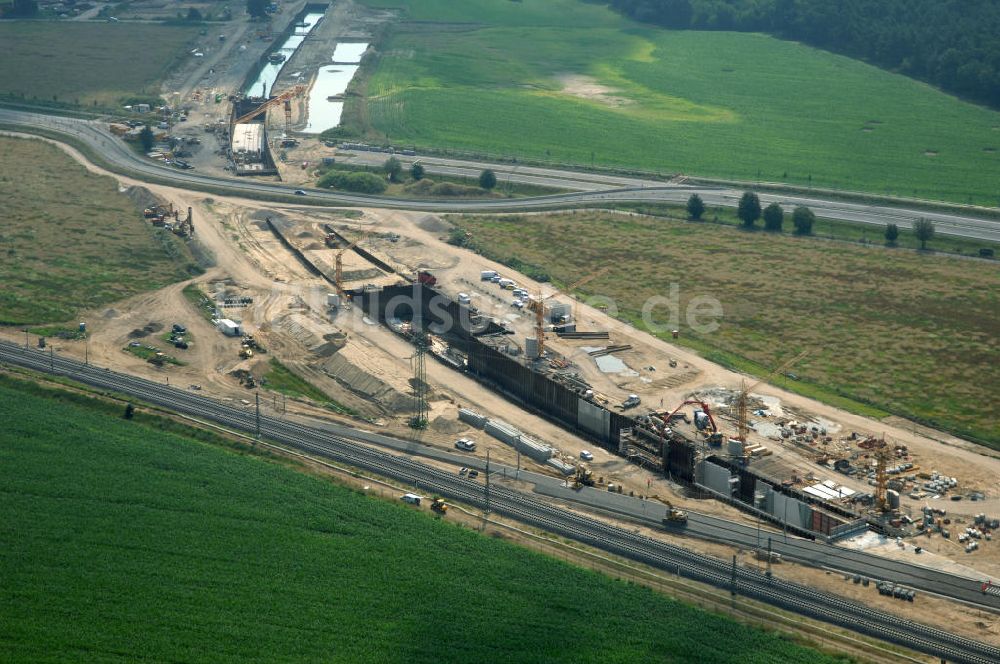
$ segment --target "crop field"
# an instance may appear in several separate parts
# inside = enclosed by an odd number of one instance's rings
[[[671,284],[678,284],[681,340],[714,361],[762,375],[804,349],[812,352],[792,370],[801,381],[782,381],[781,386],[876,417],[895,412],[1000,448],[1000,430],[996,425],[996,396],[1000,391],[1000,372],[995,370],[1000,313],[1000,274],[996,262],[926,254],[915,251],[741,230],[729,226],[599,212],[568,214],[454,218],[460,229],[472,234],[474,248],[503,262],[521,261],[548,273],[556,283],[567,284],[606,265],[613,270],[587,285],[586,294],[613,298],[621,319],[634,321],[639,329],[646,329],[640,315],[649,297],[670,295]],[[717,298],[724,311],[717,330],[699,335],[685,323],[684,312],[694,297]],[[667,305],[653,310],[653,322],[666,325]],[[570,251],[565,238],[573,238]]]
[[[841,56],[757,34],[663,30],[632,23],[601,5],[573,0],[469,0],[458,3],[440,1],[364,0],[368,5],[403,7],[403,19],[379,48],[379,62],[367,85],[367,99],[351,99],[346,130],[421,148],[448,149],[486,156],[508,156],[570,164],[630,167],[656,172],[780,182],[993,205],[1000,204],[996,173],[1000,168],[1000,113],[968,104],[914,81]]]
[[[0,73],[0,96],[28,101],[53,102],[83,106],[116,107],[130,97],[159,97],[159,84],[166,74],[187,51],[187,46],[197,34],[197,28],[153,24],[37,22],[19,22],[0,25],[0,41],[4,46],[4,58]]]
[[[0,431],[0,479],[5,505],[0,552],[0,647],[7,662],[146,660],[200,662],[286,661],[387,662],[720,662],[779,663],[840,661],[782,638],[682,604],[642,588],[611,579],[419,513],[397,502],[392,505],[263,459],[183,437],[83,405],[84,396],[53,398],[0,376],[0,402],[5,424]]]
[[[168,232],[151,228],[135,205],[110,178],[91,174],[60,150],[39,140],[0,138],[0,199],[3,203],[3,224],[0,230],[0,324],[60,322],[72,318],[76,312],[159,287],[187,277],[198,270],[182,243]]]

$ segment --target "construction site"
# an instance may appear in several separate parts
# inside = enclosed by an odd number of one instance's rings
[[[290,208],[251,212],[218,201],[202,209],[222,235],[212,253],[237,257],[254,276],[212,278],[202,287],[210,325],[239,327],[229,361],[222,365],[203,359],[243,388],[265,386],[269,357],[255,351],[258,343],[361,418],[431,444],[450,446],[456,436],[496,439],[495,456],[576,482],[584,476],[596,489],[696,502],[721,514],[733,513],[806,538],[835,542],[869,531],[890,537],[918,537],[922,551],[957,545],[961,531],[951,521],[955,508],[982,506],[968,517],[985,514],[981,545],[988,541],[995,488],[950,465],[944,457],[925,462],[927,453],[877,430],[839,422],[758,392],[766,380],[715,382],[702,367],[677,349],[664,353],[646,336],[575,299],[475,256],[459,258],[441,239],[446,220],[377,211],[341,216]],[[193,236],[192,209],[183,217],[169,204],[146,209],[148,218],[183,235]],[[801,354],[774,369],[771,378],[793,369]],[[591,279],[567,287],[570,293]],[[200,385],[210,377],[191,377]]]
[[[122,187],[142,189],[144,221],[181,238],[207,267],[204,275],[80,315],[87,323],[84,339],[49,339],[45,349],[219,398],[230,404],[283,417],[306,416],[399,439],[431,465],[468,476],[469,468],[440,459],[441,452],[455,453],[555,479],[572,494],[632,497],[656,514],[659,524],[640,523],[608,508],[597,517],[708,555],[731,556],[746,568],[782,561],[784,575],[892,611],[907,599],[907,614],[932,623],[947,617],[951,630],[1000,645],[1000,624],[986,611],[928,594],[915,596],[872,573],[871,579],[831,574],[825,563],[765,552],[780,536],[829,546],[832,551],[860,551],[956,575],[986,594],[1000,576],[1000,547],[991,541],[1000,525],[1000,457],[958,438],[907,422],[885,422],[850,413],[780,387],[811,349],[793,350],[759,380],[719,366],[677,343],[683,328],[658,338],[613,315],[605,304],[582,298],[591,282],[615,272],[602,264],[560,289],[447,241],[454,227],[448,215],[369,208],[314,207],[202,194],[114,175]],[[338,122],[352,76],[373,48],[387,14],[348,3],[294,4],[238,36],[238,44],[174,85],[179,101],[161,109],[155,148],[145,156],[183,170],[298,183],[318,155],[334,154],[314,136]],[[758,529],[757,544],[747,547],[692,527],[702,517]],[[313,396],[291,395],[272,387],[283,370],[314,389]],[[126,141],[139,140],[139,123],[115,122],[111,130]],[[338,77],[338,92],[316,94],[323,77]],[[516,489],[529,486],[515,473],[494,480]],[[438,497],[429,504],[442,517],[448,506]],[[565,493],[551,496],[559,504],[574,505]],[[20,331],[0,330],[1,334],[20,341]]]

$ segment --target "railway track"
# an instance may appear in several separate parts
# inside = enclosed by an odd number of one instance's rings
[[[994,664],[1000,660],[1000,648],[918,623],[800,584],[769,577],[755,569],[735,567],[729,562],[700,554],[551,505],[527,494],[494,485],[489,489],[489,508],[494,512],[559,535],[695,580],[952,662]],[[186,391],[5,342],[0,342],[0,361],[43,372],[65,376],[97,388],[115,391],[150,403],[238,430],[260,435],[307,452],[361,468],[475,507],[486,507],[485,485],[414,460],[362,444],[357,438],[320,431],[303,423],[261,415]]]

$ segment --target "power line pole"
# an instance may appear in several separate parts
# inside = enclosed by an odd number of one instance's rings
[[[485,485],[485,502],[484,521],[490,513],[490,450],[487,448],[486,470]]]
[[[772,571],[771,567],[772,563],[772,540],[770,536],[768,537],[767,564],[766,577],[770,578],[772,575]]]
[[[255,391],[255,420],[256,438],[259,442],[261,436],[260,413],[260,407],[259,392]]]
[[[734,596],[737,594],[736,583],[737,561],[737,557],[735,553],[732,559],[731,582],[731,595]]]
[[[425,356],[427,341],[426,335],[422,330],[418,330],[414,339],[415,352],[411,359],[413,378],[416,411],[410,423],[411,427],[415,429],[422,429],[427,426],[428,420],[427,387]]]

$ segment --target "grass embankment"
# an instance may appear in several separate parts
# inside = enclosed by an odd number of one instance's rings
[[[321,390],[298,375],[275,358],[270,358],[269,363],[269,369],[263,378],[263,387],[288,396],[309,399],[335,412],[361,419],[367,419],[362,416],[354,409],[333,400]]]
[[[44,102],[91,108],[95,107],[118,108],[132,97],[153,102],[160,97],[159,85],[167,74],[187,53],[187,47],[197,34],[197,27],[150,24],[39,22],[19,22],[0,25],[0,43],[4,44],[4,66],[0,68],[0,99]]]
[[[200,315],[206,320],[211,322],[215,315],[216,308],[214,303],[210,297],[204,293],[198,285],[194,284],[189,284],[182,289],[182,293],[189,303],[193,305]]]
[[[80,310],[96,307],[143,291],[155,289],[200,271],[182,242],[169,232],[151,227],[135,204],[119,192],[113,179],[89,173],[59,149],[40,141],[0,137],[0,198],[4,204],[3,224],[0,228],[0,324],[40,323],[69,320]]]
[[[762,376],[803,349],[812,353],[791,370],[801,381],[781,381],[782,386],[873,417],[893,412],[1000,448],[1000,434],[995,421],[996,394],[1000,393],[1000,372],[995,371],[996,333],[1000,326],[1000,273],[995,262],[927,254],[906,249],[892,249],[655,218],[588,212],[575,214],[493,217],[467,216],[455,218],[462,230],[470,232],[473,245],[508,263],[513,256],[565,285],[605,265],[613,270],[587,286],[586,293],[612,297],[623,320],[640,321],[643,306],[651,296],[670,296],[670,285],[678,283],[680,320],[667,326],[682,329],[681,340],[714,361]],[[684,315],[693,297],[717,298],[725,312],[715,332],[700,334],[690,329]],[[653,310],[656,324],[667,323],[665,305]]]
[[[459,198],[467,199],[486,198],[518,198],[562,193],[569,190],[551,187],[498,180],[496,187],[490,191],[479,186],[478,179],[437,174],[429,174],[419,180],[414,180],[410,175],[409,169],[404,169],[404,176],[400,182],[385,181],[385,190],[380,194],[389,197],[423,198],[436,199]],[[384,170],[380,168],[339,164],[321,167],[315,172],[319,178],[317,186],[326,187],[323,176],[331,172],[346,173],[370,173],[384,179]],[[338,189],[335,185],[331,189]]]
[[[155,346],[143,344],[133,346],[131,344],[123,348],[123,350],[147,361],[155,363],[169,364],[177,366],[184,366],[186,363],[173,356],[166,354],[159,348]]]
[[[150,426],[141,410],[131,422],[112,416],[121,410],[81,395],[57,393],[0,377],[0,397],[6,425],[0,430],[0,480],[7,508],[0,530],[5,546],[0,548],[0,612],[4,617],[0,633],[7,662],[142,659],[199,661],[298,660],[443,662],[504,661],[630,662],[663,661],[762,662],[834,662],[835,658],[653,593],[441,521],[398,504],[388,504],[254,456],[243,455]],[[218,443],[218,437],[199,432],[198,438]]]
[[[912,80],[850,59],[758,34],[662,30],[630,22],[602,5],[578,0],[464,1],[362,0],[366,5],[403,7],[405,21],[393,27],[366,87],[367,97],[348,99],[343,133],[427,149],[454,149],[476,154],[747,180],[760,180],[991,205],[999,204],[995,174],[1000,166],[1000,113],[971,105]]]

